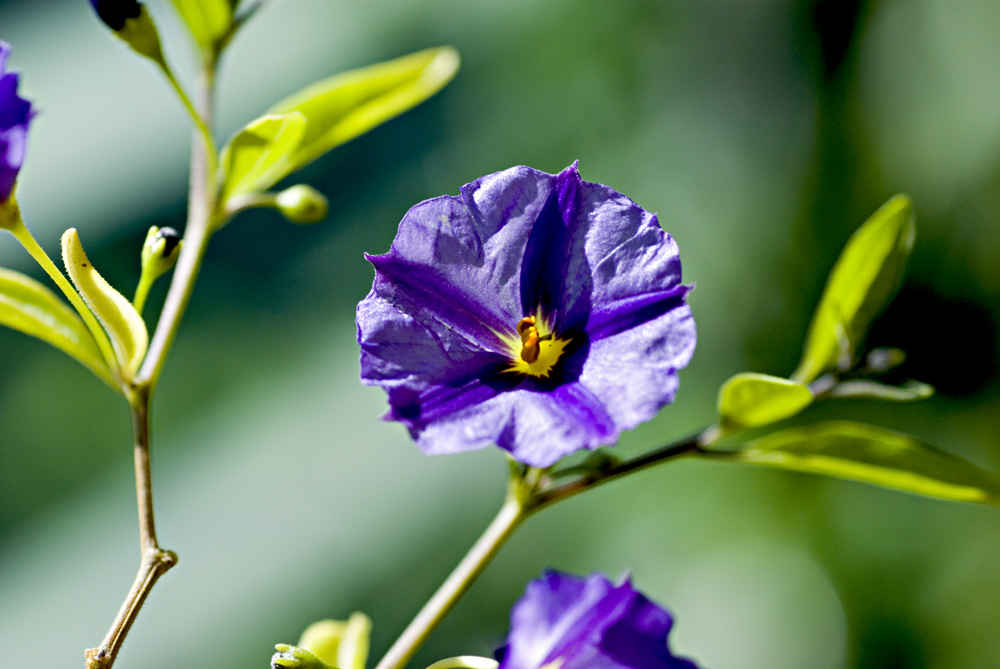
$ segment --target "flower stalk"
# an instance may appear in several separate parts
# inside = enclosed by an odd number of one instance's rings
[[[141,563],[134,583],[100,647],[86,651],[87,669],[110,669],[139,611],[155,584],[177,561],[177,555],[160,547],[156,538],[150,462],[150,435],[149,412],[155,386],[188,304],[212,233],[217,191],[215,148],[207,129],[210,124],[214,83],[214,63],[208,63],[202,78],[200,104],[193,136],[188,218],[183,244],[163,308],[152,340],[143,364],[126,392],[132,416],[136,486],[140,534]]]

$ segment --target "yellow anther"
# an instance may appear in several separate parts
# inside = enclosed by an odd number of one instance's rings
[[[507,338],[513,353],[518,357],[512,358],[510,370],[538,377],[548,377],[555,364],[561,356],[569,340],[555,338],[545,322],[539,322],[537,317],[533,315],[521,319],[516,326],[517,338]]]

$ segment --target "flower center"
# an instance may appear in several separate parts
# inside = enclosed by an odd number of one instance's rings
[[[543,321],[532,315],[524,318],[517,324],[516,329],[519,339],[508,338],[512,355],[509,370],[546,379],[571,340],[556,338]]]

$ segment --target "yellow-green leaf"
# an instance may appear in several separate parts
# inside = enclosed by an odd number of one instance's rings
[[[323,620],[312,624],[303,633],[297,645],[309,651],[328,664],[344,669],[364,669],[368,657],[371,622],[367,616],[355,611],[347,621]]]
[[[75,311],[67,305],[51,291],[37,281],[15,271],[0,268],[0,324],[38,338],[63,351],[87,367],[111,386],[116,387],[111,374],[92,335]]]
[[[83,249],[77,231],[71,228],[62,235],[62,248],[64,264],[76,288],[108,334],[124,379],[130,379],[142,361],[148,347],[148,333],[143,319],[130,302],[106,282],[91,264]]]
[[[813,394],[807,386],[787,379],[754,373],[741,373],[730,378],[720,389],[718,400],[718,408],[723,425],[749,427],[763,426],[793,416],[809,406],[813,400]]]
[[[294,111],[283,115],[268,115],[251,122],[227,144],[222,153],[222,163],[225,173],[223,192],[223,202],[234,196],[265,191],[283,178],[295,168],[291,158],[303,138],[306,128],[306,118],[299,112]]]
[[[911,493],[947,500],[979,503],[1000,506],[1000,476],[976,466],[956,456],[940,451],[909,436],[869,425],[843,421],[831,421],[805,427],[787,429],[763,437],[734,452],[709,454],[708,457],[719,457],[743,462],[864,482]]]
[[[898,287],[915,238],[915,224],[911,199],[904,195],[896,195],[871,216],[850,238],[832,271],[811,323],[802,360],[792,378],[807,384],[824,372],[837,369],[841,362],[850,359],[873,319],[889,301]]]
[[[173,4],[187,26],[195,41],[204,53],[213,53],[218,39],[223,36],[230,27],[233,19],[233,10],[229,0],[172,0]]]
[[[296,170],[333,148],[408,110],[436,93],[454,77],[460,64],[459,54],[453,47],[439,47],[418,52],[393,60],[339,74],[311,85],[276,104],[268,112],[272,114],[285,114],[291,111],[298,111],[305,115],[307,122],[306,134],[293,159]]]

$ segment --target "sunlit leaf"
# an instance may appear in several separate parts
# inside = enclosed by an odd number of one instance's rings
[[[935,389],[930,385],[915,381],[909,381],[900,386],[892,386],[868,380],[853,380],[836,384],[830,390],[827,396],[834,397],[867,398],[894,401],[909,401],[925,399],[933,395]]]
[[[1000,506],[1000,476],[976,466],[960,458],[936,449],[909,436],[869,425],[849,422],[831,421],[806,427],[792,428],[773,433],[752,442],[740,450],[708,455],[737,461],[864,482],[911,493],[948,500],[979,503]]]
[[[275,105],[269,110],[269,114],[285,114],[291,111],[300,111],[307,119],[306,135],[293,159],[296,169],[314,160],[333,148],[358,136],[411,108],[433,95],[452,79],[458,70],[460,60],[457,51],[450,47],[440,47],[422,51],[389,61],[336,75],[311,85]]]
[[[210,53],[214,51],[216,42],[224,35],[231,25],[233,17],[233,7],[229,0],[172,0],[175,7],[190,31],[195,41],[203,52]]]
[[[371,620],[362,613],[354,612],[347,621],[323,620],[312,624],[303,633],[297,645],[309,651],[328,664],[344,669],[364,669],[368,657]]]
[[[836,370],[841,362],[852,357],[855,349],[866,333],[871,322],[889,301],[898,287],[915,238],[915,225],[911,200],[906,195],[896,195],[871,216],[850,238],[832,271],[811,323],[802,361],[792,378],[807,384],[825,371]]]
[[[813,394],[807,386],[787,379],[754,373],[741,373],[730,378],[720,389],[718,400],[718,409],[724,425],[751,427],[766,425],[795,415],[813,403]]]
[[[94,268],[85,253],[76,230],[71,228],[62,235],[63,260],[69,275],[82,297],[108,334],[123,374],[126,379],[134,374],[146,353],[148,342],[148,335],[145,323],[130,301],[108,284]]]
[[[17,272],[0,268],[0,324],[38,338],[61,350],[82,363],[110,385],[115,386],[108,368],[92,335],[76,312],[46,287],[31,278]]]
[[[292,157],[303,138],[306,128],[306,121],[304,115],[295,111],[282,115],[270,115],[259,118],[249,124],[231,140],[222,153],[222,163],[225,174],[222,200],[226,200],[234,196],[265,191],[295,169]]]

